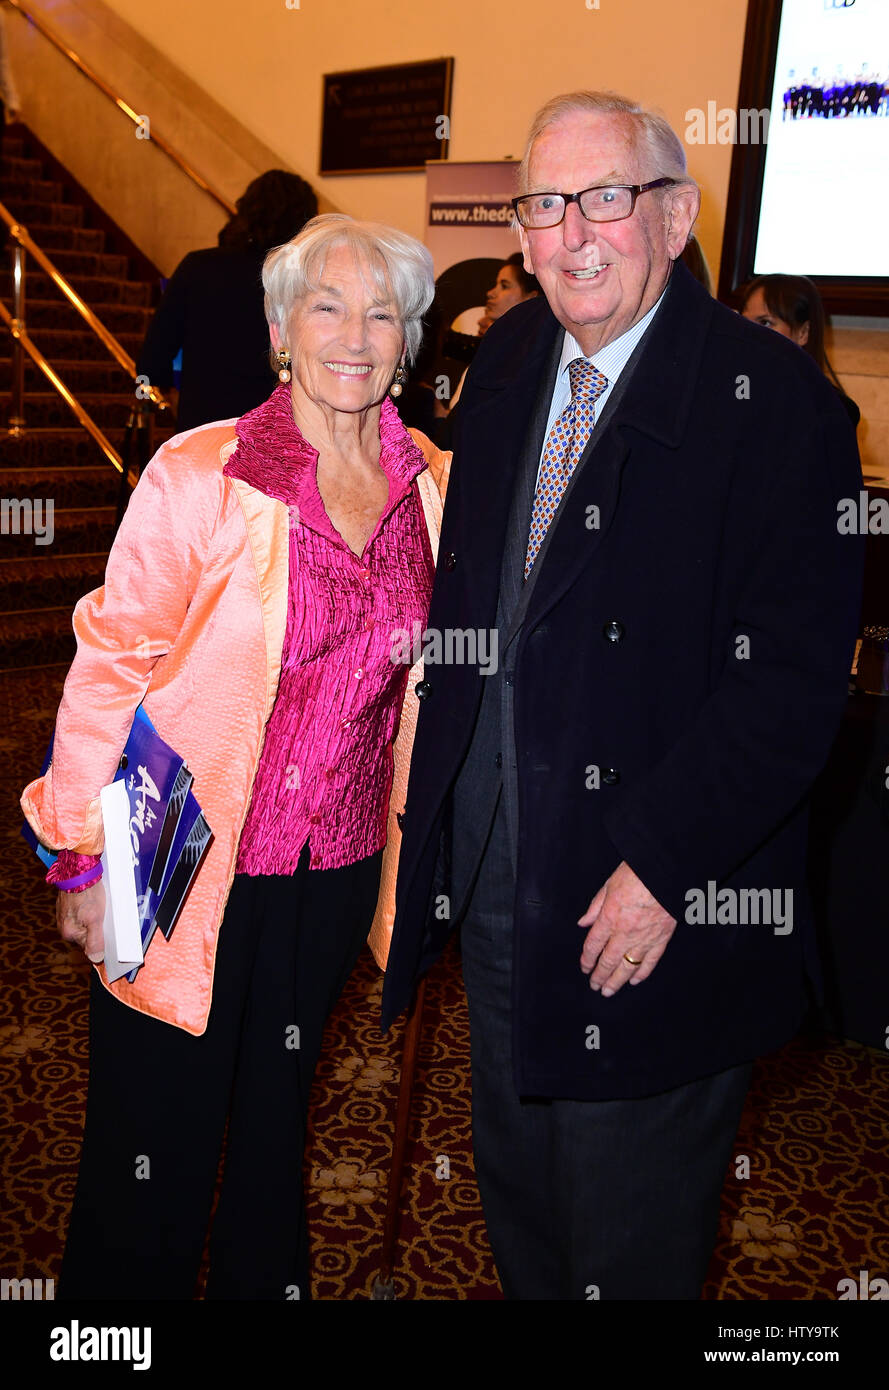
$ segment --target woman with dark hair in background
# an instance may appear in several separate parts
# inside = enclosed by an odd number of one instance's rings
[[[534,275],[525,270],[522,252],[518,251],[512,254],[499,269],[495,283],[487,293],[485,313],[479,321],[478,332],[481,336],[496,319],[500,317],[516,304],[539,293],[539,284]]]
[[[820,369],[837,390],[854,426],[860,421],[860,411],[856,404],[845,392],[827,356],[824,345],[825,315],[819,291],[810,278],[800,275],[771,274],[754,277],[740,292],[740,312],[745,318],[774,330],[791,339],[814,359]]]
[[[516,305],[539,294],[539,283],[534,275],[525,270],[523,253],[519,251],[509,256],[500,267],[494,285],[487,291],[485,312],[479,321],[477,331],[479,338],[490,328],[491,324]],[[463,373],[450,403],[450,412],[458,405],[467,369]],[[440,448],[450,448],[450,433],[449,435],[436,437],[436,442]]]
[[[317,212],[317,196],[309,184],[298,175],[281,170],[270,170],[253,180],[236,203],[236,212],[219,234],[217,247],[190,252],[176,268],[150,325],[137,364],[137,373],[168,394],[173,380],[173,364],[181,350],[182,360],[177,416],[180,431],[218,420],[238,417],[266,401],[276,381],[269,362],[268,331],[263,305],[262,266],[267,251],[291,240]]]

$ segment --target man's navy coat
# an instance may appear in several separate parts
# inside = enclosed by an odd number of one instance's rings
[[[838,532],[838,501],[859,495],[861,475],[854,435],[837,393],[802,349],[720,306],[677,264],[620,401],[601,429],[557,517],[513,655],[519,817],[514,919],[513,1037],[515,1086],[524,1095],[602,1099],[653,1094],[774,1049],[794,1034],[806,1006],[805,974],[817,982],[818,969],[805,886],[807,794],[826,758],[843,710],[859,612],[863,541]],[[518,457],[560,326],[541,297],[512,310],[487,333],[464,386],[429,620],[432,630],[494,628],[506,527]],[[426,665],[430,693],[420,709],[404,822],[395,925],[383,1000],[383,1026],[409,1003],[414,984],[444,948],[452,922],[441,917],[447,879],[449,795],[471,739],[485,678],[476,665]],[[650,978],[607,999],[591,989],[578,964],[584,933],[576,921],[623,859],[679,924]],[[691,903],[722,889],[769,890],[769,900],[793,925],[742,923],[741,896],[720,898],[719,920],[686,920]]]

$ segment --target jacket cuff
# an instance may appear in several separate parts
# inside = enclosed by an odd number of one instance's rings
[[[90,886],[102,877],[100,866],[101,856],[79,854],[63,848],[46,876],[46,882],[52,886],[58,886],[63,891],[79,892]],[[86,879],[81,883],[75,880]],[[93,873],[97,868],[99,873]]]

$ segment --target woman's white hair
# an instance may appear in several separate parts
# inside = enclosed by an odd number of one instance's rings
[[[533,143],[549,126],[576,112],[620,116],[627,122],[633,133],[635,147],[640,163],[640,176],[643,180],[665,177],[696,186],[695,180],[688,174],[684,149],[681,141],[664,117],[616,93],[581,90],[557,96],[546,103],[535,115],[529,132],[524,155],[517,173],[518,193],[522,195],[530,191],[528,187],[529,163]]]
[[[382,302],[393,302],[403,327],[408,363],[415,359],[422,340],[422,318],[432,301],[435,289],[432,257],[427,249],[412,236],[383,224],[356,220],[344,214],[325,214],[312,218],[292,240],[270,251],[264,261],[262,274],[266,318],[269,323],[284,329],[295,300],[320,288],[325,261],[332,250],[345,245],[352,251],[358,264],[370,277],[373,289]]]

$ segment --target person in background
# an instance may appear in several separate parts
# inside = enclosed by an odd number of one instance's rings
[[[309,184],[296,174],[271,169],[251,182],[236,204],[237,211],[219,234],[217,247],[189,252],[174,272],[150,325],[137,364],[137,375],[174,398],[179,430],[242,415],[266,400],[275,383],[268,359],[268,329],[263,309],[262,268],[267,251],[292,239],[317,212],[317,196]],[[181,351],[182,359],[178,404],[171,390],[175,360]]]
[[[392,228],[327,214],[268,256],[263,271],[269,331],[281,380],[264,404],[236,420],[208,424],[163,444],[137,485],[110,553],[104,586],[79,601],[73,619],[79,647],[63,689],[50,770],[23,791],[22,808],[39,841],[60,854],[47,879],[57,886],[59,931],[92,961],[89,1087],[84,1142],[59,1289],[62,1298],[191,1299],[199,1271],[227,1121],[226,1151],[219,1204],[212,1223],[207,1299],[280,1300],[310,1298],[302,1165],[310,1089],[325,1023],[368,935],[378,899],[396,732],[411,663],[393,657],[393,634],[424,627],[434,571],[424,477],[442,478],[445,463],[424,436],[406,430],[390,397],[419,344],[421,319],[435,292],[431,256],[418,241]],[[185,762],[214,837],[169,940],[155,939],[134,982],[109,982],[104,972],[101,789],[114,775],[138,705]],[[149,1182],[133,1167],[141,1154],[150,1162]]]
[[[487,291],[485,312],[478,323],[478,334],[481,338],[494,322],[516,305],[537,296],[540,288],[535,276],[524,268],[522,253],[517,251],[509,257],[499,269],[494,285]],[[460,398],[468,367],[462,375],[450,403],[450,412],[455,408]]]
[[[517,304],[537,295],[540,288],[535,276],[524,269],[522,252],[514,252],[499,269],[495,283],[487,293],[485,313],[479,323],[478,331],[480,335],[487,331],[491,324]]]
[[[747,319],[778,332],[790,339],[810,355],[837,391],[853,425],[857,427],[860,419],[860,409],[843,388],[829,360],[824,346],[825,328],[825,315],[820,294],[815,284],[807,277],[800,275],[771,274],[755,277],[740,290],[740,313]]]

